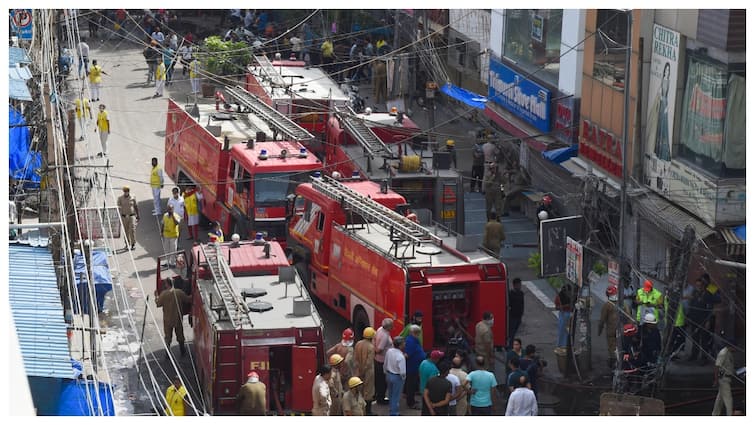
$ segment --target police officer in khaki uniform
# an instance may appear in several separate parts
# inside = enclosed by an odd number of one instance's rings
[[[503,175],[496,162],[488,162],[483,180],[483,189],[485,193],[485,202],[486,214],[490,214],[494,208],[497,215],[501,216],[504,214],[503,208],[504,184],[504,180]]]
[[[266,393],[266,387],[264,383],[260,381],[258,372],[252,371],[248,374],[247,383],[242,386],[237,397],[239,405],[239,415],[249,415],[264,416],[267,410]]]
[[[186,303],[191,303],[191,298],[183,290],[174,288],[173,283],[171,279],[167,279],[165,282],[166,289],[159,294],[157,289],[155,292],[156,300],[156,307],[163,307],[163,314],[164,336],[167,348],[166,357],[169,353],[174,330],[180,347],[180,352],[183,357],[186,353],[186,349],[183,331],[182,314],[181,304]]]
[[[126,249],[134,250],[136,242],[135,239],[135,228],[139,218],[139,214],[136,199],[130,195],[130,190],[129,186],[123,186],[123,194],[118,198],[117,203],[125,231],[126,243]]]

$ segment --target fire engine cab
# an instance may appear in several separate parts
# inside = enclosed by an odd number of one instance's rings
[[[312,178],[311,183],[297,186],[297,205],[289,226],[290,244],[295,254],[295,263],[312,295],[352,323],[358,336],[366,326],[377,327],[386,316],[397,321],[395,333],[400,332],[414,310],[424,311],[423,334],[424,348],[443,347],[449,341],[448,328],[463,329],[472,336],[475,325],[486,310],[504,321],[493,328],[495,346],[504,346],[506,341],[507,277],[505,265],[475,247],[468,249],[457,245],[459,238],[422,226],[396,211],[405,206],[405,198],[374,182],[366,181],[339,181],[326,176]]]
[[[165,172],[181,187],[195,185],[201,188],[203,200],[200,205],[202,214],[210,220],[219,221],[225,234],[238,233],[248,239],[259,231],[283,243],[286,234],[285,211],[288,196],[292,194],[296,185],[306,180],[311,172],[321,168],[322,164],[302,143],[313,138],[311,134],[252,94],[237,86],[225,88],[225,94],[217,92],[215,106],[194,104],[183,108],[169,99],[165,141]]]
[[[256,371],[267,388],[268,411],[280,413],[308,413],[312,407],[311,387],[318,366],[324,359],[323,323],[294,267],[290,266],[283,249],[277,242],[251,241],[196,245],[192,251],[192,314],[196,356],[195,360],[205,403],[212,415],[233,415],[238,413],[236,396],[250,371]]]

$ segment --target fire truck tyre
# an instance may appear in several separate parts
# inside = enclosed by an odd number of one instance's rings
[[[358,305],[355,309],[353,317],[353,326],[355,335],[357,339],[362,339],[362,335],[365,328],[371,326],[368,315],[362,307]]]

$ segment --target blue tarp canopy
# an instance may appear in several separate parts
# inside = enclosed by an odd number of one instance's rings
[[[41,153],[30,151],[30,136],[28,127],[25,126],[26,122],[22,114],[13,108],[9,106],[9,175],[18,180],[24,180],[32,182],[30,186],[37,186],[41,180],[40,176],[34,171],[40,168],[42,164]],[[20,81],[25,84],[24,80],[17,80]],[[25,187],[29,187],[28,183]]]
[[[554,163],[559,164],[573,157],[577,156],[578,148],[577,144],[568,147],[555,149],[543,152],[542,154],[544,158]]]
[[[451,97],[477,109],[485,109],[485,104],[488,99],[484,96],[478,94],[464,89],[460,87],[448,83],[440,88],[440,91]]]
[[[102,312],[104,305],[104,298],[107,292],[112,291],[112,281],[107,260],[107,253],[95,249],[92,253],[92,272],[95,284],[95,291],[97,300],[98,312]],[[74,256],[74,267],[75,279],[83,307],[83,312],[89,314],[89,303],[87,283],[87,271],[83,255],[77,252]]]
[[[741,240],[746,241],[746,225],[743,225],[733,228],[733,231],[735,235],[741,239]]]
[[[63,384],[60,395],[58,407],[57,416],[115,416],[113,399],[111,390],[109,385],[102,383],[80,380],[66,380]]]

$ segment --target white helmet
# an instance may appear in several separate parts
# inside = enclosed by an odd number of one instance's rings
[[[366,115],[370,115],[372,113],[372,109],[370,107],[366,107],[364,110],[364,114]]]
[[[340,180],[342,176],[341,176],[340,172],[336,171],[333,171],[332,176],[333,179]]]
[[[547,211],[540,211],[538,214],[538,218],[541,220],[545,220],[548,219],[548,215]]]
[[[240,240],[240,235],[236,233],[234,233],[231,237],[232,241],[235,242],[239,242]]]
[[[651,312],[649,312],[645,314],[644,318],[644,322],[646,323],[653,324],[657,324],[657,321],[655,315]]]

